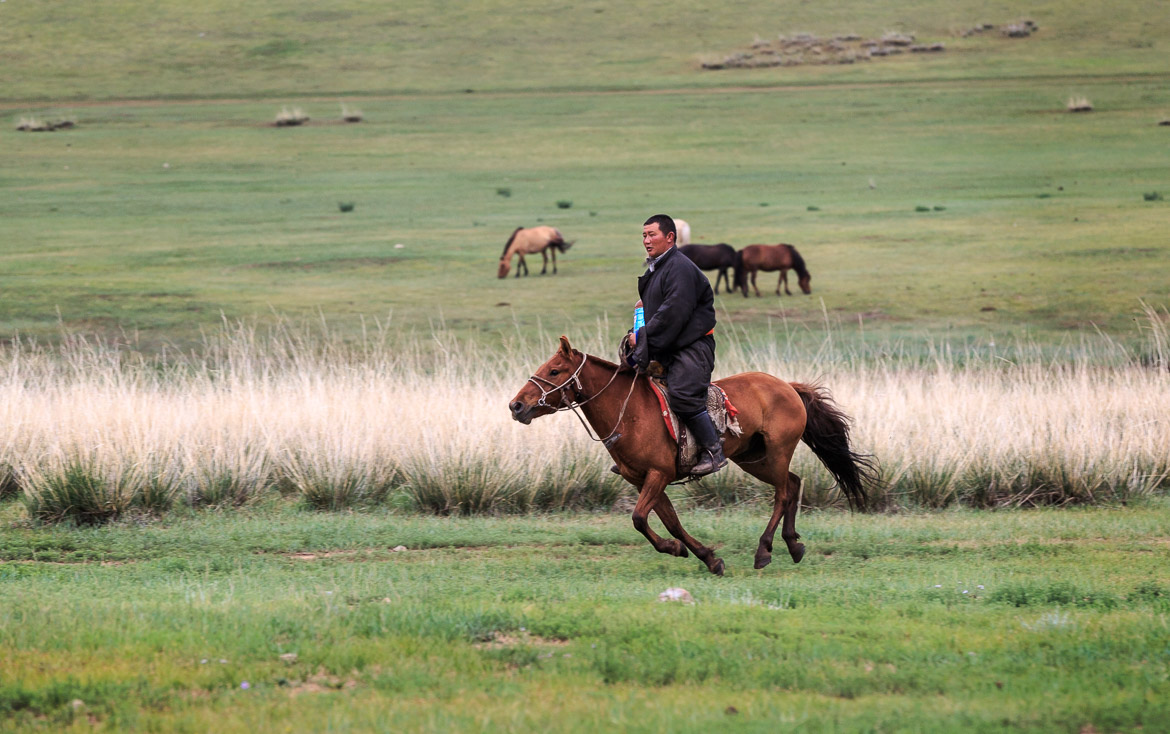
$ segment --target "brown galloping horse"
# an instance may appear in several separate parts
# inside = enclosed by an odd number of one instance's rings
[[[550,252],[552,255],[553,271],[556,275],[556,251],[566,252],[573,243],[567,242],[556,228],[549,226],[538,226],[531,228],[518,227],[512,234],[505,245],[498,267],[498,278],[505,278],[510,269],[513,256],[519,256],[519,264],[517,268],[516,277],[520,276],[522,269],[526,277],[529,273],[525,260],[524,255],[538,253],[542,254],[544,265],[540,274],[546,274]]]
[[[624,479],[640,489],[632,522],[658,552],[685,558],[692,551],[714,574],[723,575],[724,561],[684,530],[665,490],[677,478],[676,445],[666,429],[658,403],[643,374],[573,349],[563,335],[557,352],[539,368],[509,403],[512,418],[528,425],[534,418],[577,407],[608,449]],[[783,519],[782,537],[795,564],[801,562],[805,549],[795,528],[802,480],[788,470],[796,446],[802,439],[829,470],[852,506],[864,508],[867,487],[878,481],[876,464],[871,457],[855,453],[849,446],[849,419],[838,409],[825,389],[818,386],[787,382],[763,373],[747,372],[715,381],[737,408],[742,435],[726,434],[724,453],[749,474],[775,487],[774,510],[759,540],[754,565],[758,570],[770,563],[775,531]],[[647,516],[653,510],[674,539],[661,538],[650,527]]]
[[[807,295],[811,293],[811,277],[803,259],[794,246],[788,244],[766,245],[755,244],[744,247],[736,254],[735,271],[735,289],[742,289],[744,297],[748,297],[748,276],[750,275],[751,284],[758,298],[760,293],[756,284],[757,272],[762,270],[767,272],[780,271],[776,294],[780,296],[780,288],[782,284],[786,294],[792,295],[788,287],[787,274],[788,269],[794,269],[798,277],[798,284],[803,293]]]

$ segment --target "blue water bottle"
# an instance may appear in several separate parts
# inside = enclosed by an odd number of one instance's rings
[[[638,300],[635,306],[634,313],[634,321],[633,330],[635,337],[635,342],[636,340],[638,330],[645,325],[644,312],[643,304],[642,300]]]

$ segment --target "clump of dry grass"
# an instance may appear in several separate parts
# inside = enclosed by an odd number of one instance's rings
[[[1066,106],[1067,111],[1075,113],[1084,112],[1089,112],[1093,110],[1093,105],[1085,96],[1074,96],[1067,99]]]
[[[29,116],[20,118],[16,127],[17,131],[40,132],[53,131],[72,128],[76,126],[75,121],[68,119],[64,119],[53,121],[42,120],[38,118]]]
[[[44,521],[101,522],[137,511],[160,513],[173,506],[233,506],[281,492],[322,510],[388,503],[444,514],[609,508],[634,491],[608,472],[609,457],[569,415],[549,416],[524,427],[511,420],[506,403],[553,350],[551,339],[494,352],[439,332],[429,341],[382,331],[357,344],[287,327],[262,338],[246,327],[211,339],[199,355],[148,359],[114,347],[73,339],[55,351],[18,344],[0,350],[0,418],[8,428],[0,442],[0,467],[9,467],[5,486],[21,495],[31,516]],[[819,377],[854,420],[856,448],[879,458],[887,488],[872,499],[877,507],[992,506],[1108,502],[1159,492],[1170,486],[1170,424],[1163,407],[1170,403],[1168,313],[1148,307],[1147,347],[1139,354],[1101,360],[1074,356],[1061,366],[1021,353],[978,359],[939,354],[932,363],[828,358],[834,350],[784,357],[775,342],[721,345],[718,374],[760,370],[798,381]],[[735,468],[686,489],[696,501],[714,504],[765,499],[770,490]],[[804,477],[804,502],[815,507],[842,504],[831,478],[808,450],[799,449],[793,470]],[[600,334],[577,347],[609,355],[610,334]]]
[[[299,107],[295,107],[290,110],[288,107],[283,107],[280,112],[276,115],[273,125],[277,127],[292,126],[298,126],[307,123],[310,119]]]

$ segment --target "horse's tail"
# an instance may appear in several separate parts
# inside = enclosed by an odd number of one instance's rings
[[[550,246],[556,247],[559,251],[563,253],[569,249],[574,243],[573,241],[565,241],[559,230],[554,230],[555,235],[554,239],[550,242]]]
[[[796,272],[799,278],[808,278],[810,276],[803,258],[793,245],[786,245],[791,253],[793,265],[793,268]]]
[[[501,257],[501,261],[507,256],[508,252],[516,237],[517,233],[521,231],[525,227],[517,227],[513,232],[507,241],[505,245]]]
[[[747,292],[746,275],[743,260],[744,250],[735,251],[734,260],[734,272],[733,289],[737,290],[742,289],[746,298]]]
[[[849,440],[850,419],[833,401],[828,390],[822,386],[797,383],[791,383],[804,404],[807,416],[805,431],[801,437],[834,478],[853,509],[865,510],[867,496],[867,487],[876,487],[880,482],[878,466],[873,455],[859,454],[851,449]]]

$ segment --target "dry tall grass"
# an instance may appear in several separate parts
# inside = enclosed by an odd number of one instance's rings
[[[98,522],[133,510],[164,511],[178,501],[193,506],[245,503],[274,491],[297,494],[311,507],[334,508],[391,501],[437,512],[490,512],[609,507],[630,490],[608,473],[609,459],[570,415],[546,417],[526,427],[510,421],[506,403],[553,349],[553,339],[497,352],[439,334],[428,340],[396,337],[385,331],[355,345],[287,329],[262,337],[244,328],[210,341],[200,355],[142,357],[129,350],[75,339],[54,350],[18,344],[2,353],[0,467],[10,466],[33,518]],[[1051,362],[1023,355],[952,355],[942,350],[929,361],[833,354],[831,346],[794,357],[780,344],[725,343],[720,349],[718,374],[757,369],[802,382],[819,378],[856,422],[857,448],[877,455],[889,485],[878,506],[1008,505],[1116,501],[1157,492],[1170,485],[1170,376],[1164,316],[1150,309],[1149,345],[1142,358],[1117,355],[1120,347],[1108,344],[1109,359],[1072,358]],[[698,501],[729,502],[767,496],[767,489],[734,468],[685,490]],[[802,448],[794,470],[805,477],[805,504],[824,505],[840,501],[825,470]],[[578,346],[605,355],[611,338],[601,334]]]

